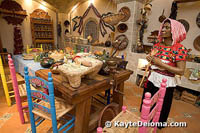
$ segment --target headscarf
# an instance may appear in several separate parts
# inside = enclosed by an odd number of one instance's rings
[[[172,38],[173,40],[172,45],[174,45],[174,44],[182,42],[186,37],[186,32],[185,28],[182,23],[179,22],[173,19],[167,18],[162,22],[162,23],[160,27],[160,28],[158,36],[159,41],[161,42],[162,40],[161,34],[162,28],[164,24],[167,20],[169,20],[171,24],[171,28]]]

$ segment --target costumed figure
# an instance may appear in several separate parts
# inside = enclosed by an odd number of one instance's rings
[[[144,85],[144,90],[142,100],[143,103],[144,95],[147,92],[151,92],[152,96],[158,91],[163,78],[167,79],[166,93],[165,95],[163,104],[159,120],[159,122],[166,122],[169,114],[172,102],[173,95],[174,89],[175,88],[177,84],[176,80],[175,75],[183,75],[185,69],[186,63],[187,49],[182,45],[179,43],[182,41],[186,38],[186,32],[184,26],[179,22],[175,20],[169,18],[165,19],[161,25],[159,32],[158,39],[159,39],[159,43],[155,44],[153,47],[152,51],[154,51],[155,55],[150,54],[150,55],[145,58],[152,64],[150,68],[150,72],[148,78],[148,79]],[[164,128],[162,127],[158,127],[159,129]],[[141,107],[140,110],[141,112]]]

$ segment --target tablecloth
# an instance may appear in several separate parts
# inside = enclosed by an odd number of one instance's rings
[[[16,71],[16,72],[20,73],[23,77],[24,75],[24,67],[27,66],[29,70],[29,74],[33,76],[35,76],[35,72],[38,70],[43,69],[47,69],[42,67],[41,68],[40,62],[34,62],[34,60],[24,60],[22,56],[23,55],[14,55],[13,58]]]

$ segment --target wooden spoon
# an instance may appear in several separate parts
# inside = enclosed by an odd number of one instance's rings
[[[163,23],[162,22],[166,19],[166,16],[164,14],[165,11],[164,8],[162,14],[159,18],[159,22]]]
[[[145,72],[139,85],[140,88],[144,80],[146,74],[151,64],[151,60],[147,65],[146,70],[145,68]],[[156,49],[152,50],[153,51],[149,54],[152,56],[154,56],[158,51],[159,50]]]

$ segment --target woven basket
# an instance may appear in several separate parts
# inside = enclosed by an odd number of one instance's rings
[[[98,127],[104,127],[105,125],[105,123],[106,121],[110,121],[116,117],[118,113],[117,109],[118,109],[114,103],[110,103],[112,104],[107,105],[101,112],[98,124]]]
[[[110,15],[103,17],[104,22],[113,26],[118,24],[125,16],[122,14],[110,14]]]
[[[88,76],[89,78],[93,78],[100,70],[103,64],[103,62],[99,60],[92,58],[90,58],[90,60],[92,63],[92,67],[84,67],[88,69],[81,70],[81,71],[77,69],[77,71],[72,71],[69,69],[68,69],[62,65],[58,67],[59,72],[62,74],[63,80],[68,82],[69,80],[70,85],[75,88],[79,87],[81,84],[81,78],[84,76]]]

